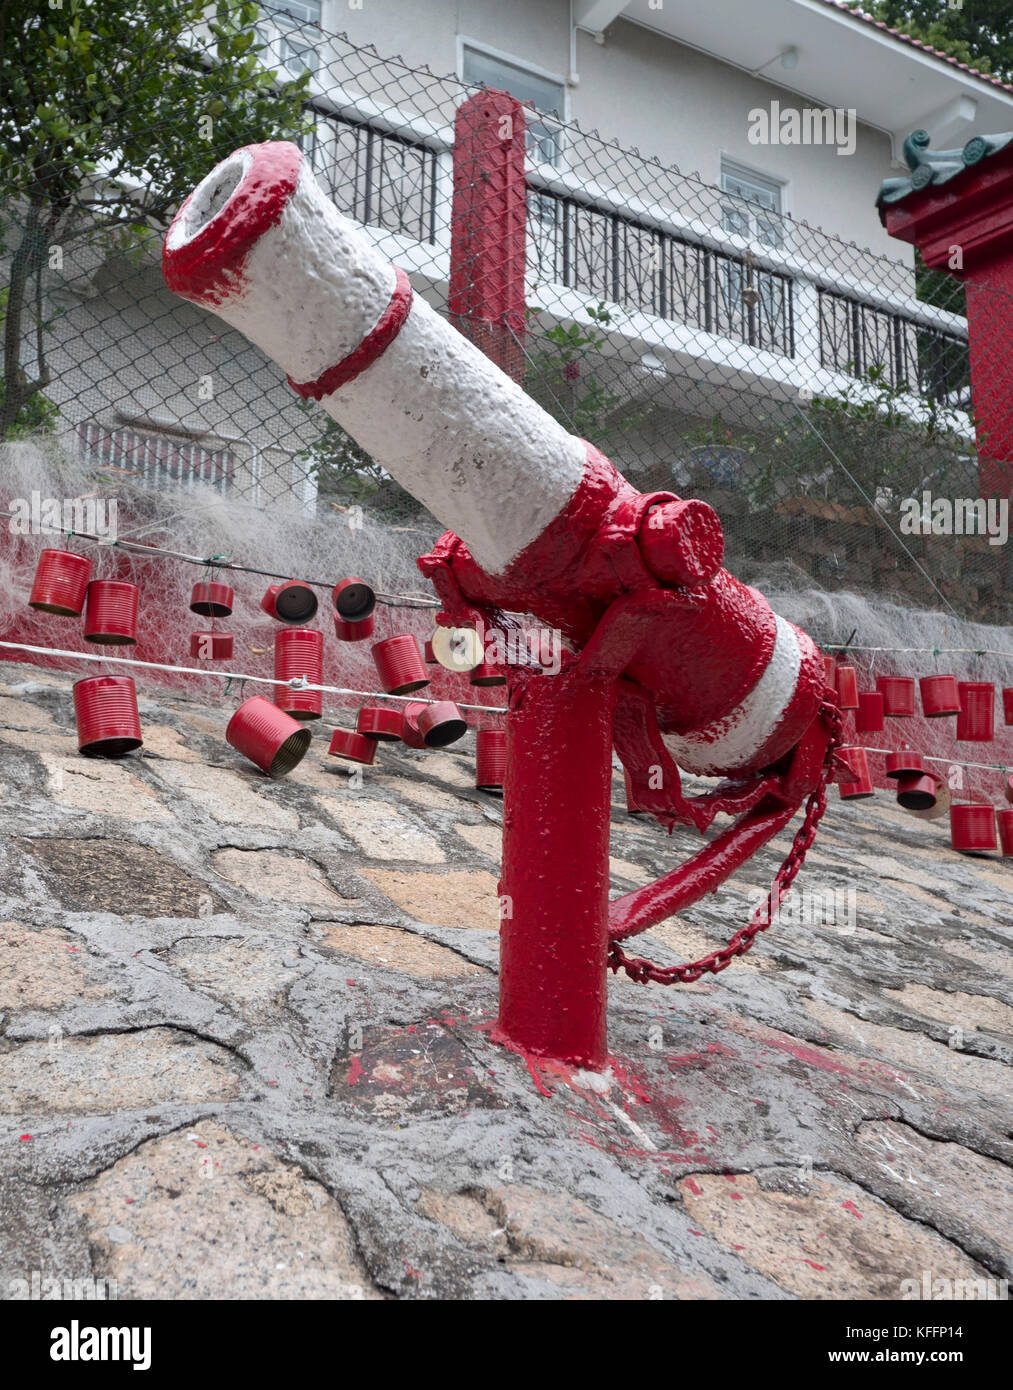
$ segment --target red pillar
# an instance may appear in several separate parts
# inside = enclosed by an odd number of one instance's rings
[[[525,113],[520,102],[505,92],[481,91],[464,102],[456,113],[449,295],[449,319],[515,381],[522,385],[524,377],[523,333],[525,321],[526,215],[525,158]]]
[[[600,1071],[606,1063],[609,843],[611,802],[614,677],[578,674],[572,666],[550,676],[511,669],[504,804],[503,869],[501,884],[501,923],[499,1039],[530,1053]]]
[[[926,264],[965,281],[966,289],[973,409],[977,424],[982,496],[1009,496],[1013,487],[1013,378],[1008,367],[1013,356],[1013,143],[983,158],[975,147],[985,148],[988,141],[973,141],[964,149],[980,159],[944,182],[913,189],[898,202],[881,205],[881,218],[890,234],[918,247]]]

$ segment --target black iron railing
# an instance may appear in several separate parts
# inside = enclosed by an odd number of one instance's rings
[[[819,289],[820,366],[864,379],[875,369],[889,387],[912,392],[954,408],[970,407],[970,375],[968,341],[958,333],[926,325],[905,314],[882,309],[852,297]]]
[[[374,226],[430,244],[436,241],[437,175],[437,151],[422,143],[337,114],[311,104],[309,108],[316,120],[315,132],[304,143],[304,151],[338,209],[365,225]]]
[[[700,329],[787,357],[794,356],[792,284],[789,276],[751,265],[749,258],[718,251],[576,198],[529,187],[529,234],[539,277],[636,311]]]

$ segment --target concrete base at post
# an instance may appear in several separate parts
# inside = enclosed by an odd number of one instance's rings
[[[612,725],[615,685],[611,679],[578,677],[571,668],[553,676],[511,672],[504,803],[503,868],[501,883],[500,1015],[494,1038],[523,1052],[595,1070],[604,1068],[607,1058],[606,1028]]]

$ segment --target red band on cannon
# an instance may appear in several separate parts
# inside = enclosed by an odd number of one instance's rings
[[[394,291],[386,308],[374,327],[354,350],[312,382],[300,384],[287,377],[288,383],[297,394],[306,399],[319,400],[331,394],[356,377],[380,357],[400,331],[410,311],[413,292],[406,273],[398,267],[394,267],[396,280]]]

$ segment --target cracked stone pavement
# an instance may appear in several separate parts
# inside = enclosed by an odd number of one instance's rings
[[[901,1299],[906,1279],[996,1281],[1010,1278],[1013,1018],[1009,861],[954,855],[945,823],[907,818],[885,794],[848,806],[836,792],[798,887],[855,892],[853,924],[777,924],[744,960],[706,983],[666,989],[610,981],[611,1070],[604,1078],[528,1064],[488,1040],[496,1009],[496,890],[502,801],[474,789],[473,738],[437,754],[384,744],[359,784],[316,728],[309,755],[289,778],[273,784],[224,743],[227,705],[162,691],[141,695],[144,750],[114,764],[78,756],[68,676],[0,664],[0,793],[3,818],[0,959],[0,1298],[33,1275],[111,1280],[119,1297],[330,1299]],[[741,926],[789,845],[780,839],[708,900],[639,939],[636,950],[668,964],[710,951]],[[629,891],[684,858],[698,840],[626,813],[620,774],[614,778],[613,891]]]

